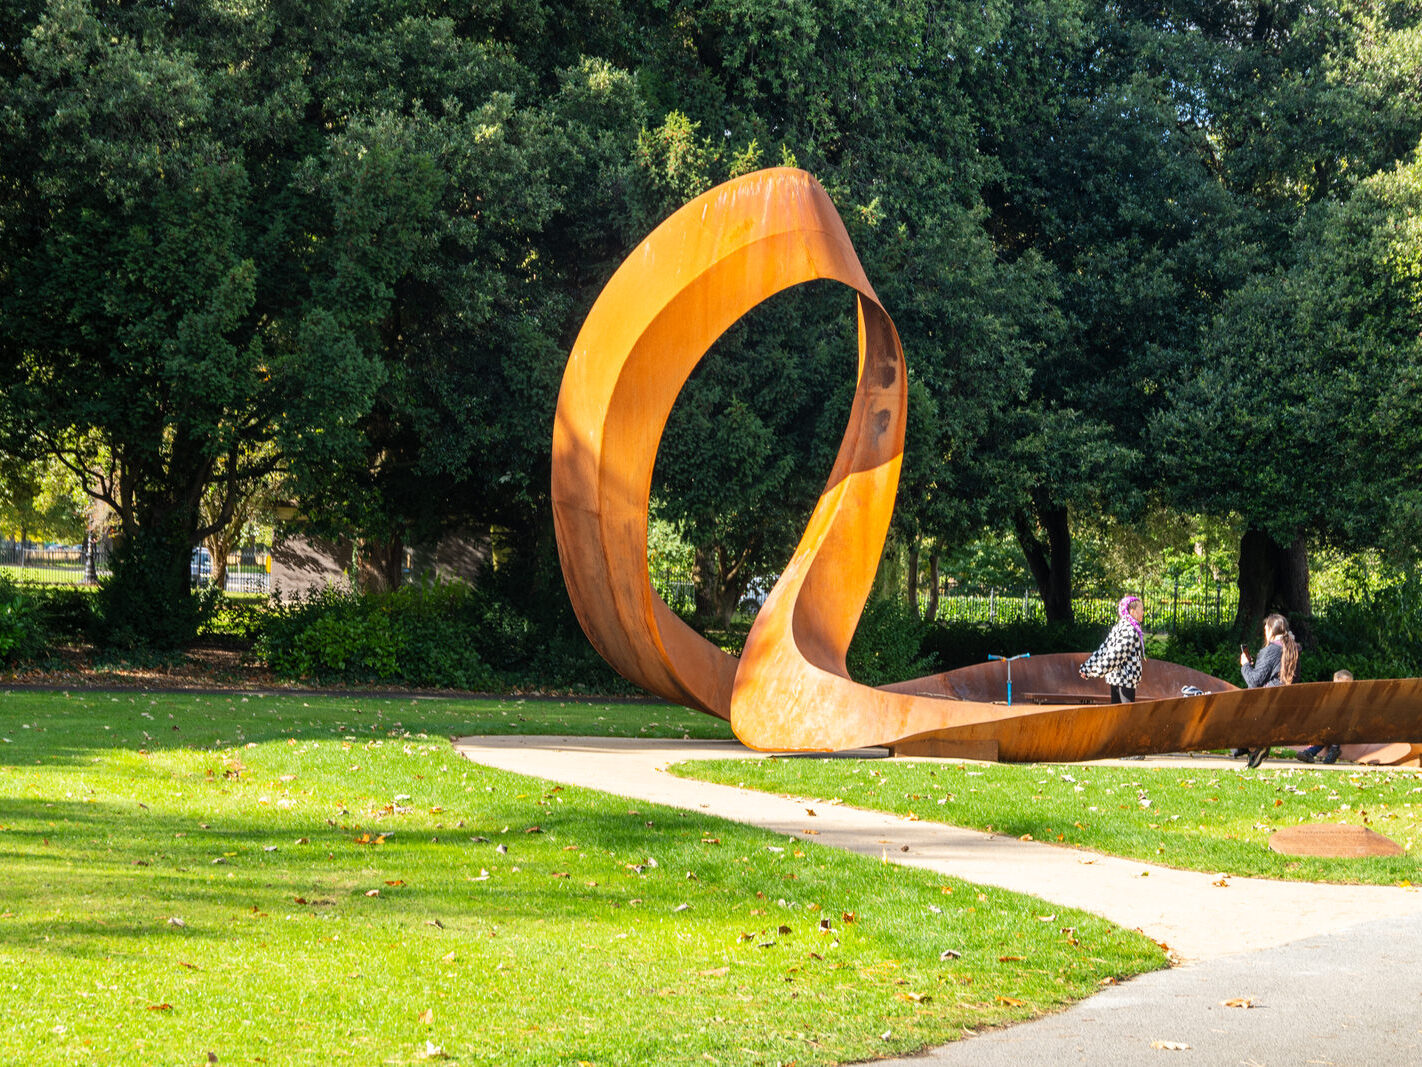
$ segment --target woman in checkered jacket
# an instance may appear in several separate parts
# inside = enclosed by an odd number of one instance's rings
[[[1135,688],[1141,677],[1145,659],[1144,636],[1142,625],[1143,615],[1143,603],[1139,598],[1127,595],[1118,604],[1119,619],[1108,634],[1102,645],[1078,668],[1082,678],[1101,677],[1110,685],[1111,703],[1131,702],[1135,700]]]

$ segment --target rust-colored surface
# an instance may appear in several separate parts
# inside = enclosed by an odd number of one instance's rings
[[[1178,697],[1182,668],[1150,662],[1138,694],[1161,700],[1101,707],[1102,687],[1074,675],[1085,654],[1014,660],[1012,706],[996,687],[997,662],[876,690],[849,679],[845,654],[873,582],[889,523],[901,464],[906,412],[906,368],[897,332],[865,275],[834,207],[818,183],[803,171],[780,168],[748,174],[694,199],[655,230],[615,273],[590,312],[571,353],[558,401],[553,440],[552,498],[560,559],[574,609],[594,646],[624,676],[667,699],[729,719],[737,736],[750,747],[783,751],[829,751],[930,741],[1013,760],[1076,760],[1159,751],[1422,736],[1422,683],[1415,680],[1302,685],[1249,691],[1209,678],[1209,696]],[[652,471],[663,427],[682,385],[715,339],[753,306],[793,285],[816,279],[836,280],[854,292],[858,311],[857,389],[845,435],[826,486],[795,552],[756,618],[739,662],[691,630],[656,596],[647,574],[646,533]]]
[[[1402,855],[1405,850],[1394,841],[1366,827],[1351,825],[1314,824],[1281,828],[1269,837],[1269,848],[1276,852],[1289,855],[1337,858],[1357,858]]]
[[[1368,765],[1417,766],[1422,755],[1422,744],[1400,742],[1387,744],[1341,745],[1341,755],[1343,759],[1356,763]]]

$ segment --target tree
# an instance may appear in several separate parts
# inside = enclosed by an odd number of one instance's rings
[[[1415,154],[1407,164],[1365,180],[1346,203],[1321,205],[1298,227],[1296,263],[1248,286],[1225,304],[1204,345],[1201,369],[1170,412],[1162,414],[1155,425],[1180,490],[1214,510],[1239,514],[1246,529],[1241,544],[1239,628],[1251,626],[1269,610],[1308,614],[1307,549],[1312,542],[1353,549],[1382,545],[1415,545],[1419,442],[1412,421],[1419,412],[1416,384],[1422,368],[1422,274],[1418,268],[1418,214],[1422,209],[1422,165]]]
[[[43,540],[78,541],[86,535],[85,499],[82,490],[66,468],[52,460],[28,460],[11,454],[0,454],[0,529],[22,543],[32,537]]]
[[[1354,295],[1361,279],[1377,275],[1363,260],[1380,254],[1377,237],[1358,238],[1355,251],[1345,255],[1336,234],[1377,198],[1373,193],[1358,209],[1339,208],[1414,145],[1422,128],[1422,87],[1416,79],[1418,8],[1413,3],[1350,3],[1328,11],[1301,4],[1260,4],[1247,11],[1222,5],[1195,4],[1197,30],[1212,42],[1214,78],[1203,81],[1200,125],[1210,132],[1210,163],[1221,185],[1242,208],[1239,246],[1253,251],[1249,279],[1221,303],[1196,359],[1186,361],[1170,407],[1153,416],[1162,480],[1179,506],[1241,515],[1239,628],[1247,627],[1269,610],[1308,614],[1308,543],[1317,539],[1347,544],[1372,544],[1383,524],[1367,487],[1379,474],[1366,472],[1378,450],[1357,428],[1375,425],[1376,384],[1394,377],[1381,348],[1365,341],[1372,315]]]
[[[1029,259],[1005,265],[994,255],[977,207],[983,174],[965,82],[998,28],[999,10],[920,3],[766,5],[723,0],[675,8],[666,31],[652,32],[640,74],[653,115],[666,116],[642,138],[643,229],[719,180],[762,166],[791,162],[816,174],[840,210],[865,269],[901,332],[911,379],[910,434],[896,520],[899,537],[908,542],[982,522],[987,502],[967,487],[992,483],[977,473],[980,442],[1000,429],[1000,416],[1026,381],[1026,358],[1043,333],[1031,320],[1042,280]],[[829,286],[824,297],[782,295],[722,341],[688,384],[671,417],[653,485],[659,514],[677,523],[699,549],[698,591],[704,613],[725,618],[748,578],[783,565],[815,501],[841,435],[853,373],[851,304]]]
[[[0,298],[4,423],[49,449],[81,477],[88,492],[114,509],[121,533],[104,593],[110,641],[172,647],[192,635],[195,616],[188,592],[189,551],[203,538],[226,524],[247,487],[296,454],[307,467],[342,463],[355,447],[353,428],[385,378],[376,336],[392,283],[419,250],[414,226],[439,191],[439,179],[417,148],[387,136],[378,118],[327,115],[312,105],[327,51],[342,37],[341,5],[307,15],[275,8],[241,16],[205,2],[162,7],[50,0],[29,21],[5,24],[18,35],[4,44],[18,70],[4,85],[5,151],[0,226],[5,266]],[[215,484],[223,497],[214,520],[204,523],[198,507],[204,491]]]

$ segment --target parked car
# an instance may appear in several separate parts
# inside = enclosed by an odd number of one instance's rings
[[[213,558],[210,550],[203,546],[193,549],[190,566],[190,576],[192,584],[197,587],[205,587],[211,580],[213,565]]]

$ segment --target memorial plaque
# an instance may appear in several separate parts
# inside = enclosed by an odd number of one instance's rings
[[[1397,843],[1366,827],[1350,825],[1311,824],[1283,828],[1270,836],[1269,845],[1271,850],[1287,855],[1347,858],[1402,855],[1404,851]]]

